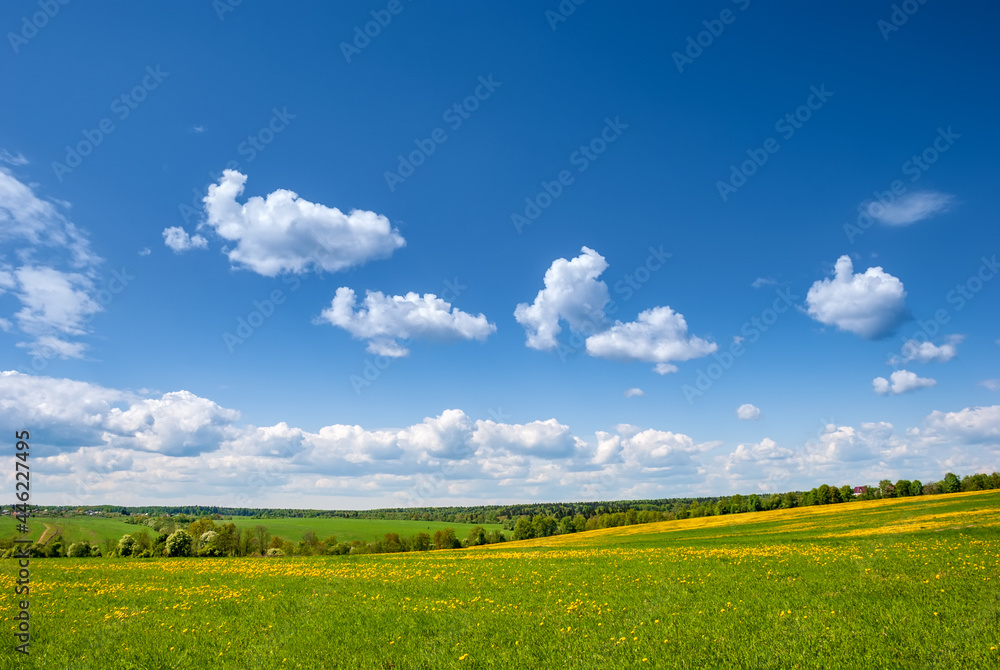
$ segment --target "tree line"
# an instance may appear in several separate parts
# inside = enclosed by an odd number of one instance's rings
[[[79,541],[67,547],[59,535],[45,545],[30,545],[31,556],[66,557],[111,556],[144,558],[159,556],[261,556],[270,557],[388,553],[453,549],[507,541],[505,533],[474,526],[466,538],[458,538],[454,529],[446,528],[431,535],[421,532],[407,538],[391,532],[375,542],[338,542],[334,535],[321,540],[310,530],[298,542],[271,535],[264,524],[240,529],[233,523],[224,523],[220,512],[231,508],[204,508],[220,510],[201,517],[185,512],[155,515],[137,511],[141,509],[198,509],[202,508],[137,508],[124,521],[143,528],[116,540],[106,538],[101,546]],[[808,491],[698,498],[581,503],[492,506],[492,510],[503,510],[506,514],[496,517],[517,541],[626,525],[820,505],[848,503],[852,501],[1000,489],[1000,473],[967,475],[961,478],[949,471],[942,480],[925,484],[918,480],[881,480],[878,484],[856,487],[823,484]],[[476,517],[472,508],[446,508],[447,514],[463,518]],[[12,538],[0,539],[0,554],[9,558],[15,551]]]

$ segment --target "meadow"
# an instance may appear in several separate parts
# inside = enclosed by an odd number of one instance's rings
[[[232,523],[241,529],[262,525],[266,526],[272,535],[296,542],[300,541],[306,533],[313,531],[321,540],[333,535],[338,541],[349,542],[356,540],[370,542],[380,539],[387,533],[398,533],[401,537],[423,532],[432,535],[439,529],[453,528],[459,538],[464,538],[475,525],[428,521],[406,521],[371,519],[325,518],[298,518],[258,519],[247,517],[232,517],[215,523],[220,524]],[[153,529],[139,525],[128,524],[121,518],[107,518],[96,516],[70,516],[66,517],[34,517],[29,519],[30,537],[36,542],[44,536],[46,540],[61,534],[65,546],[84,540],[101,547],[106,537],[117,541],[124,535],[145,530],[154,538],[157,533]],[[22,537],[17,533],[13,520],[8,520],[7,537]],[[488,532],[503,529],[501,524],[479,524]]]
[[[803,668],[988,668],[1000,664],[1000,491],[875,501],[636,525],[470,549],[397,554],[260,559],[31,559],[32,656],[15,659],[12,628],[0,667],[120,670],[183,668]],[[15,611],[13,560],[0,575],[0,612],[9,623]]]

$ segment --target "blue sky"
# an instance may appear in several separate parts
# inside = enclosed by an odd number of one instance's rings
[[[494,7],[423,3],[190,3],[178,8],[62,3],[11,2],[0,11],[2,78],[10,103],[0,108],[0,351],[0,425],[34,434],[37,502],[194,503],[335,507],[625,498],[766,491],[1000,468],[1000,354],[995,255],[1000,249],[993,205],[997,167],[994,7],[976,3],[773,5],[755,2],[632,4],[534,2]]]

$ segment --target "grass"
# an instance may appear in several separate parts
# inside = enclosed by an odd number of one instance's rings
[[[1000,491],[840,505],[633,526],[466,550],[367,556],[266,559],[32,559],[32,655],[17,667],[118,670],[174,668],[808,668],[987,668],[1000,664]],[[0,577],[0,609],[6,621],[13,620],[14,563]],[[0,667],[15,667],[10,652],[2,653]]]
[[[467,536],[473,525],[442,522],[381,520],[375,519],[315,518],[259,519],[243,517],[234,517],[231,522],[241,529],[258,525],[265,525],[273,535],[297,542],[309,531],[314,531],[321,540],[333,534],[340,541],[373,541],[381,538],[387,533],[395,532],[401,536],[411,536],[423,531],[431,535],[439,529],[453,528],[460,540]],[[50,536],[62,535],[65,546],[84,539],[101,547],[105,538],[119,540],[123,535],[147,530],[154,538],[157,533],[150,528],[126,523],[120,518],[75,516],[71,517],[34,517],[29,519],[31,537],[36,541],[43,536],[46,526],[51,528]],[[12,519],[8,525],[9,537],[23,537],[17,533]],[[501,524],[481,524],[486,531],[502,530]],[[230,520],[221,520],[217,524],[230,524]]]

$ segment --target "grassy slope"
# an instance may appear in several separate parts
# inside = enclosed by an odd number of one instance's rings
[[[34,585],[32,666],[111,670],[142,668],[510,668],[983,668],[1000,666],[1000,491],[832,506],[635,526],[468,550],[373,556],[264,559],[33,559]],[[15,610],[12,571],[0,572],[0,617],[9,620]]]
[[[272,534],[297,542],[309,531],[314,531],[322,540],[332,534],[340,541],[350,541],[354,540],[371,541],[382,538],[385,533],[395,532],[402,536],[410,536],[422,531],[432,535],[438,529],[453,528],[460,539],[465,537],[473,526],[469,524],[459,524],[436,522],[327,518],[257,519],[234,517],[232,522],[240,528],[266,525]],[[55,535],[61,534],[66,545],[85,539],[93,543],[101,544],[104,538],[120,539],[126,533],[141,532],[144,527],[128,524],[118,518],[88,517],[34,517],[29,520],[32,538],[37,541],[42,535],[47,524],[55,530]],[[502,526],[495,524],[482,524],[486,530],[501,530]],[[9,536],[20,536],[15,531],[14,524],[11,519],[8,529]],[[146,528],[151,535],[155,534],[152,529]],[[225,520],[215,523],[230,523]]]

